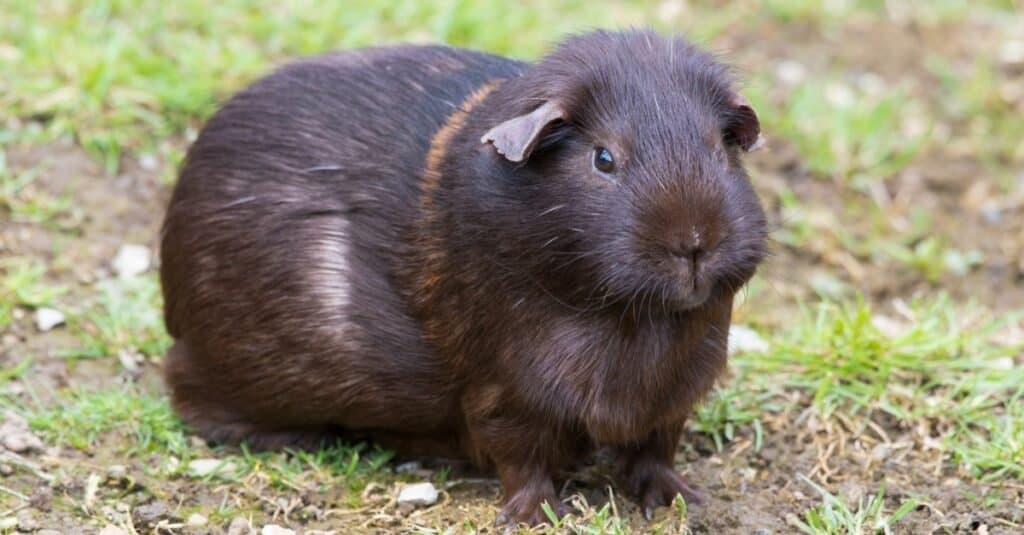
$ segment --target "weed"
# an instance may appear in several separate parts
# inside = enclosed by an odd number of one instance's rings
[[[16,257],[12,258],[0,259],[0,329],[4,328],[12,322],[15,307],[19,306],[33,308],[49,305],[58,297],[67,292],[66,286],[44,283],[46,268],[41,260]]]
[[[122,351],[136,351],[151,357],[162,356],[171,343],[163,325],[160,290],[154,274],[148,274],[129,278],[116,278],[103,281],[98,284],[98,298],[95,304],[70,316],[69,325],[81,342],[81,347],[64,352],[65,356],[72,358],[94,358],[116,355]]]
[[[803,532],[813,535],[843,535],[867,533],[883,533],[887,535],[892,534],[892,526],[918,505],[916,500],[909,500],[903,503],[891,514],[886,514],[884,510],[885,489],[883,485],[879,492],[859,501],[856,509],[852,510],[841,500],[810,480],[801,475],[801,479],[816,490],[822,498],[822,503],[805,512],[803,521],[797,525]]]

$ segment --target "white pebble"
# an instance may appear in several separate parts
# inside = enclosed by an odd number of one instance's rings
[[[427,482],[413,484],[407,485],[401,490],[397,501],[399,505],[404,504],[408,504],[416,506],[427,506],[432,505],[437,502],[439,494],[434,485]]]
[[[143,273],[149,269],[151,261],[151,253],[148,247],[142,245],[132,244],[124,244],[119,249],[112,263],[112,266],[116,274],[120,277],[131,277]]]
[[[65,322],[65,317],[63,313],[58,310],[50,308],[40,308],[35,311],[35,323],[38,330],[42,332],[48,331]]]
[[[295,531],[290,529],[284,528],[273,524],[269,524],[264,526],[261,530],[261,535],[295,535]]]
[[[728,347],[730,353],[762,353],[767,352],[770,348],[769,344],[756,332],[750,328],[742,325],[735,325],[730,328],[728,336]]]
[[[422,466],[420,462],[416,461],[410,461],[397,465],[395,468],[395,472],[399,474],[408,474],[415,473],[421,470]]]
[[[249,521],[243,517],[235,517],[230,524],[227,531],[227,535],[250,535],[254,533],[254,531]]]
[[[776,69],[776,75],[780,81],[790,85],[794,85],[803,81],[806,77],[806,68],[801,63],[791,60],[786,60],[779,63]]]
[[[208,521],[206,517],[200,514],[196,513],[192,513],[188,518],[186,522],[188,526],[193,527],[201,527],[206,525]]]
[[[1011,40],[1002,44],[999,51],[999,58],[1003,63],[1010,64],[1024,63],[1024,40]]]
[[[140,166],[145,170],[150,171],[156,170],[159,166],[159,162],[155,155],[149,154],[144,154],[139,157],[138,161]]]
[[[216,459],[197,459],[189,462],[188,467],[189,474],[195,477],[205,477],[211,475],[227,475],[232,473],[236,470],[236,466],[233,462]]]

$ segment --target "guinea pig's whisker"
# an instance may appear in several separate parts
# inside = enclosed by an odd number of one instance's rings
[[[250,202],[256,199],[256,196],[245,196],[247,197],[242,197],[234,200],[223,205],[222,204],[222,209],[230,208],[233,207]]]
[[[538,214],[538,217],[544,216],[562,209],[566,207],[566,204],[560,204],[551,207],[545,210]]]
[[[541,247],[541,249],[545,249],[546,248],[550,245],[557,241],[561,237],[557,235],[547,240]]]
[[[343,171],[343,166],[336,164],[323,164],[310,167],[303,169],[303,172],[308,173],[333,172]]]

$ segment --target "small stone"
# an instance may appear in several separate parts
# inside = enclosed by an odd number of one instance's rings
[[[197,459],[189,462],[188,467],[188,471],[190,475],[201,478],[211,475],[229,475],[237,469],[235,463],[218,459]]]
[[[190,527],[201,527],[206,525],[208,521],[206,517],[200,514],[196,513],[192,513],[186,520],[186,524]]]
[[[264,526],[261,530],[260,535],[295,535],[295,531],[291,529],[285,528],[273,524],[269,524]]]
[[[52,529],[43,529],[36,532],[36,535],[63,535],[60,531]]]
[[[430,506],[437,502],[438,498],[438,492],[432,483],[427,482],[411,484],[402,488],[398,497],[398,505],[409,504],[415,506]]]
[[[141,355],[133,351],[123,350],[118,351],[118,359],[125,371],[134,376],[140,374],[140,366],[144,359]]]
[[[132,511],[132,520],[137,527],[149,527],[157,525],[162,520],[172,518],[173,514],[168,504],[162,501],[153,501],[153,502],[137,507]]]
[[[108,525],[99,532],[99,535],[128,535],[126,531],[119,527],[112,525]]]
[[[1011,40],[1002,44],[999,51],[999,58],[1001,62],[1008,64],[1013,64],[1024,63],[1024,40]]]
[[[770,349],[770,345],[755,331],[750,328],[743,325],[735,325],[730,328],[728,336],[728,347],[730,353],[765,353]]]
[[[754,531],[753,535],[771,535],[771,530],[770,530],[766,528],[758,528]]]
[[[159,166],[159,161],[155,155],[147,153],[139,156],[138,162],[141,168],[148,171],[152,171],[156,170]]]
[[[65,320],[64,314],[58,310],[50,308],[40,308],[35,311],[35,322],[37,329],[41,332],[46,332],[57,326],[64,324]]]
[[[17,453],[22,453],[28,451],[41,451],[44,447],[42,441],[32,433],[25,419],[13,411],[9,410],[4,412],[4,420],[0,427],[0,445],[10,451]]]
[[[6,530],[15,528],[18,524],[17,517],[10,517],[0,518],[0,530]]]
[[[979,208],[979,213],[983,221],[987,224],[992,225],[996,225],[1000,223],[1003,217],[1003,212],[999,204],[993,201],[988,201]]]
[[[142,245],[132,244],[124,244],[119,249],[112,263],[112,267],[118,276],[124,278],[131,277],[143,273],[149,269],[151,261],[151,253],[148,247]]]
[[[397,465],[395,468],[395,472],[399,474],[406,474],[415,473],[422,469],[421,463],[417,461],[410,461]]]
[[[118,480],[124,478],[127,474],[127,468],[123,465],[116,464],[108,467],[107,470],[107,475],[109,479]]]
[[[791,60],[786,60],[778,64],[776,71],[776,75],[780,81],[790,85],[794,85],[803,81],[806,77],[806,68],[801,63]]]
[[[254,533],[250,523],[245,517],[235,517],[230,523],[227,531],[227,535],[250,535]]]
[[[31,532],[36,530],[38,526],[30,511],[21,511],[17,516],[17,530],[25,532]]]

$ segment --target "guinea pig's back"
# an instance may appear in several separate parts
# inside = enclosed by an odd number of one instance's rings
[[[161,249],[161,271],[167,328],[177,342],[166,363],[167,378],[178,408],[189,421],[189,414],[215,414],[228,426],[234,418],[300,426],[331,422],[352,427],[388,423],[412,429],[443,420],[451,381],[423,346],[419,332],[395,286],[394,273],[408,254],[400,229],[410,224],[419,203],[419,186],[432,137],[468,95],[490,80],[512,76],[522,67],[516,62],[478,53],[442,47],[397,47],[324,55],[285,66],[236,95],[207,123],[188,153],[165,218]]]

